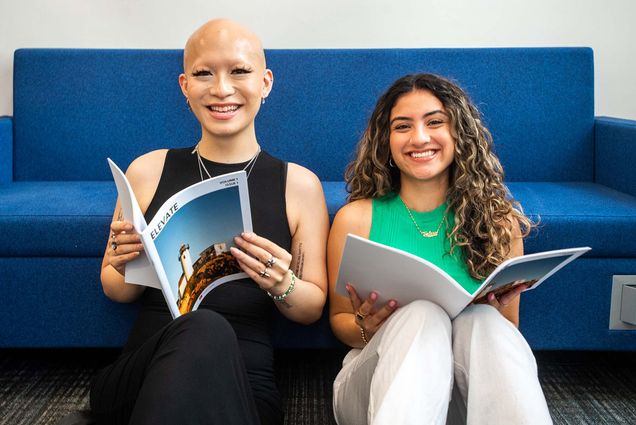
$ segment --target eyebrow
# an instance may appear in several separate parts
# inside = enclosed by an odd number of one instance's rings
[[[422,117],[422,118],[426,118],[430,116],[435,114],[440,113],[448,117],[450,117],[448,113],[442,110],[435,110],[425,113]],[[403,116],[397,116],[390,121],[390,124],[392,124],[396,121],[402,120],[411,121],[412,121],[412,118]]]

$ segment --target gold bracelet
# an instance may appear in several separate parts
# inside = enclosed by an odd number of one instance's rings
[[[363,327],[361,326],[360,325],[361,338],[365,346],[368,344],[368,339],[367,339],[365,331]]]
[[[296,277],[294,273],[290,268],[287,272],[291,273],[291,281],[289,286],[286,291],[282,294],[278,295],[274,295],[268,291],[267,292],[268,296],[277,302],[283,302],[286,297],[290,295],[290,293],[294,290],[295,286]]]

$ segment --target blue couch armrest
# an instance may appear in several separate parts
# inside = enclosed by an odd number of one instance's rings
[[[595,181],[610,188],[636,196],[636,120],[619,119],[606,117],[596,117],[595,122]]]
[[[12,117],[2,116],[0,118],[0,184],[12,182],[13,178],[13,124]]]

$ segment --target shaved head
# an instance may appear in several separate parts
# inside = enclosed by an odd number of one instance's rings
[[[211,49],[228,48],[237,48],[249,55],[254,62],[260,66],[266,68],[264,51],[260,39],[251,31],[247,28],[236,22],[228,19],[216,19],[207,22],[199,28],[191,35],[186,44],[184,50],[184,72],[187,72],[194,59],[204,52]]]

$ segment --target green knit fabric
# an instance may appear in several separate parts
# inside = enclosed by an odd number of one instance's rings
[[[397,248],[425,259],[441,268],[460,284],[466,291],[473,294],[482,282],[471,277],[459,250],[455,250],[452,255],[450,253],[450,241],[446,236],[446,228],[452,228],[454,221],[454,214],[449,212],[436,237],[426,238],[420,234],[399,197],[394,193],[390,193],[383,197],[372,201],[372,222],[369,239],[373,241]],[[422,231],[435,231],[442,220],[447,207],[446,202],[431,212],[418,212],[411,210],[411,213]]]

